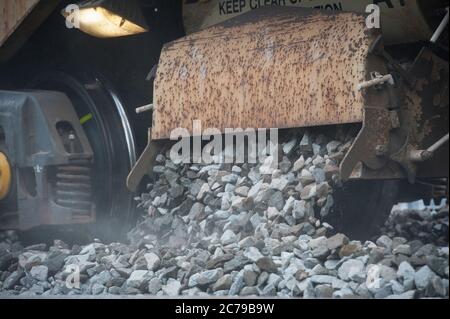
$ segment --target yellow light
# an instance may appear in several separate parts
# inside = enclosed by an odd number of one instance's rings
[[[12,180],[11,177],[11,169],[7,159],[5,155],[1,152],[0,153],[0,200],[3,200],[8,194],[10,190]]]
[[[101,23],[104,18],[96,9],[92,8],[87,8],[89,9],[84,9],[80,11],[78,16],[79,22],[84,24],[85,25],[94,25],[100,23]]]
[[[76,19],[79,23],[80,30],[95,37],[102,38],[107,38],[127,36],[143,33],[148,31],[147,29],[119,15],[114,13],[103,7],[98,6],[96,7],[81,8],[76,15]],[[67,17],[67,13],[63,11],[63,15]]]

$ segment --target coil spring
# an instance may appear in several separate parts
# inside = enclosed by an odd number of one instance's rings
[[[70,165],[65,165],[56,167],[54,196],[56,204],[72,210],[75,219],[77,216],[82,217],[91,214],[93,207],[92,194],[91,171],[90,164],[86,161],[79,161]]]

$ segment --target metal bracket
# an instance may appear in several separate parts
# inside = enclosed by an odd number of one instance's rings
[[[132,169],[127,178],[126,184],[128,189],[133,192],[136,192],[143,177],[151,173],[152,169],[155,164],[156,157],[160,152],[164,145],[164,141],[158,140],[152,140],[151,135],[151,127],[148,133],[148,143],[146,147],[138,160]]]
[[[369,168],[375,170],[382,168],[387,163],[387,158],[380,153],[383,149],[386,154],[389,141],[389,132],[391,128],[391,116],[389,111],[385,108],[373,107],[366,107],[364,110],[364,119],[362,128],[352,146],[341,163],[340,168],[340,175],[342,180],[345,181],[349,179],[355,166],[361,161]]]
[[[414,183],[416,174],[417,166],[414,162],[410,160],[410,155],[417,148],[410,144],[410,140],[409,135],[404,144],[399,151],[389,156],[394,161],[400,164],[403,169],[405,170],[407,178],[410,183]]]
[[[355,176],[359,178],[376,178],[386,176],[393,176],[392,172],[396,173],[398,177],[406,177],[412,184],[417,176],[424,177],[438,177],[448,173],[448,162],[433,158],[434,151],[447,143],[448,139],[448,108],[448,92],[448,63],[433,54],[431,50],[424,49],[412,68],[407,71],[396,68],[400,65],[390,63],[388,54],[383,54],[381,42],[372,47],[370,53],[382,58],[389,63],[391,69],[382,71],[379,65],[371,66],[371,70],[377,70],[380,74],[375,73],[368,77],[368,81],[360,84],[358,88],[364,89],[366,104],[373,106],[364,108],[363,126],[353,145],[341,163],[340,174],[343,181]],[[390,73],[396,78],[395,86],[386,85],[389,77],[380,75]],[[360,161],[363,165],[360,173],[353,170]],[[425,160],[430,163],[421,165]]]

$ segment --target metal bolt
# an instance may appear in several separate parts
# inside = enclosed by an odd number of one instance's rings
[[[388,151],[386,145],[377,145],[375,148],[375,152],[376,156],[377,156],[381,157],[386,155]]]
[[[422,153],[422,157],[424,161],[430,160],[433,156],[433,153],[426,150]]]
[[[76,136],[74,132],[70,132],[68,136],[69,144],[69,148],[71,153],[75,153],[75,144]]]

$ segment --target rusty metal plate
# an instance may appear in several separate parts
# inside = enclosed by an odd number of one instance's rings
[[[39,2],[39,0],[2,0],[0,3],[0,46],[4,45],[3,44],[14,31]]]
[[[154,86],[154,105],[152,139],[168,139],[172,130],[178,127],[187,128],[192,135],[192,121],[198,119],[202,121],[202,128],[213,127],[224,132],[224,128],[289,128],[344,123],[361,122],[363,118],[364,97],[357,90],[357,84],[367,79],[365,64],[369,48],[377,34],[366,29],[364,15],[353,13],[336,13],[310,9],[281,7],[258,9],[168,44],[163,47]]]

